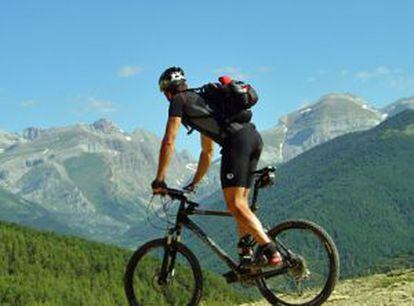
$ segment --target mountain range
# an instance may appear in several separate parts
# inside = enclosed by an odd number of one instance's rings
[[[313,147],[339,136],[352,132],[366,130],[371,128],[377,125],[385,119],[407,109],[414,109],[414,97],[401,99],[382,109],[377,109],[371,106],[368,102],[357,96],[352,94],[344,94],[332,93],[322,97],[314,104],[305,106],[296,111],[281,117],[277,125],[271,129],[261,132],[266,144],[262,159],[268,163],[285,162],[306,151]]]
[[[159,139],[151,133],[143,130],[136,130],[131,134],[125,133],[108,120],[99,120],[91,125],[81,124],[73,126],[43,130],[36,128],[27,128],[21,136],[2,132],[1,144],[3,151],[0,155],[0,186],[2,194],[9,199],[14,199],[13,204],[2,202],[0,208],[2,218],[28,224],[40,224],[46,228],[51,224],[63,224],[61,230],[66,233],[74,233],[100,240],[115,241],[133,224],[143,219],[145,206],[149,198],[148,189],[158,161]],[[192,158],[184,151],[175,155],[171,168],[170,182],[181,185],[184,179],[192,172]],[[28,211],[22,218],[7,206],[17,208],[22,211]]]
[[[136,242],[131,233],[141,230],[149,198],[149,186],[156,170],[160,141],[155,135],[140,128],[130,133],[124,132],[109,120],[102,119],[90,124],[77,124],[72,126],[43,129],[32,127],[26,129],[20,134],[0,131],[0,219],[6,220],[117,244],[130,245]],[[312,148],[344,134],[368,129],[378,125],[385,119],[407,109],[414,108],[414,98],[401,99],[382,109],[375,109],[359,97],[349,94],[328,94],[313,104],[281,117],[276,126],[262,133],[265,145],[260,164],[276,164],[285,163]],[[181,186],[193,175],[197,162],[186,150],[175,154],[168,176],[168,184],[172,186]],[[215,160],[201,188],[198,199],[207,198],[219,189],[218,173],[219,161]]]

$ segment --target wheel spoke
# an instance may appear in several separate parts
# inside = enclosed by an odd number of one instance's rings
[[[265,277],[258,282],[259,288],[264,296],[272,303],[281,303],[287,305],[319,305],[325,300],[332,290],[337,278],[338,262],[337,253],[330,250],[334,247],[329,237],[319,227],[308,222],[298,221],[279,225],[274,231],[270,231],[271,236],[287,249],[291,255],[289,259],[285,258],[288,267],[286,273],[278,277]]]

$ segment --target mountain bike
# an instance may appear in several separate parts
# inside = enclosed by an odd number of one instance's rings
[[[251,259],[251,263],[241,265],[223,250],[198,226],[188,217],[193,215],[233,217],[228,211],[204,210],[199,208],[199,204],[189,200],[185,192],[180,190],[167,188],[166,196],[179,203],[178,210],[175,216],[175,223],[169,228],[165,237],[147,242],[135,251],[127,265],[124,277],[124,288],[130,306],[147,305],[198,305],[202,296],[203,288],[203,277],[199,262],[191,250],[181,242],[183,230],[188,229],[207,246],[229,267],[230,271],[223,274],[228,283],[240,283],[244,286],[256,286],[265,299],[272,305],[321,305],[330,295],[337,281],[339,273],[339,257],[335,244],[323,228],[312,222],[304,220],[290,220],[280,223],[266,232],[275,243],[283,258],[282,265],[275,267],[267,266],[258,264],[261,254],[255,241],[251,239],[251,246],[255,251]],[[258,210],[258,195],[259,189],[273,185],[275,167],[267,167],[255,172],[253,195],[250,207],[254,213]],[[148,294],[143,287],[155,290],[156,295]]]

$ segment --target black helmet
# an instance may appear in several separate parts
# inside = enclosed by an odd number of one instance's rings
[[[160,91],[164,91],[172,87],[174,87],[181,84],[184,84],[186,80],[185,77],[183,69],[179,67],[171,67],[167,69],[160,75],[159,82]]]

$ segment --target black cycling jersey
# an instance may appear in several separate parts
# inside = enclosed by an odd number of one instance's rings
[[[175,95],[170,102],[169,111],[169,117],[181,117],[184,124],[193,128],[222,146],[221,179],[222,187],[244,187],[249,188],[252,181],[252,174],[256,169],[263,145],[261,137],[252,123],[233,123],[229,126],[223,127],[218,121],[207,112],[208,106],[201,96],[192,91],[186,91]]]
[[[194,129],[207,136],[208,136],[216,142],[221,145],[224,143],[225,139],[244,127],[242,123],[234,122],[227,124],[221,122],[216,111],[214,111],[210,105],[206,102],[200,94],[189,90],[175,95],[170,103],[169,116],[176,116],[181,117],[184,124],[188,127]]]
[[[170,103],[168,114],[169,114],[169,117],[178,117],[182,118],[183,116],[183,112],[184,102],[187,98],[185,94],[184,96],[182,92],[181,94],[179,94],[175,95]]]

